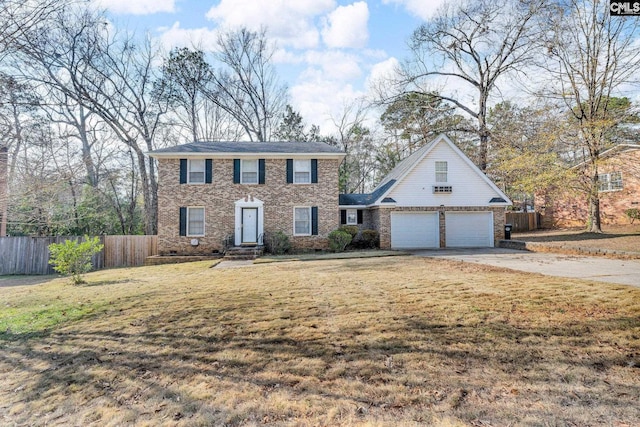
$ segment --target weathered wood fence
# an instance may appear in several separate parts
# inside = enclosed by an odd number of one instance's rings
[[[535,212],[508,212],[505,219],[507,224],[508,223],[512,225],[512,232],[523,232],[535,230],[541,228],[540,223],[540,214]]]
[[[48,247],[51,243],[60,243],[67,240],[79,241],[84,238],[77,236],[58,236],[56,237],[0,237],[0,275],[37,274],[54,274],[53,268],[49,263],[50,255]],[[157,255],[157,236],[113,236],[100,236],[101,241],[104,246],[103,250],[92,258],[94,269],[143,265],[145,258],[152,255]]]

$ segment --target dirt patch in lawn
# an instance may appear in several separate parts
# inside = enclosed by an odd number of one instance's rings
[[[533,232],[523,233],[513,233],[513,239],[531,242],[542,242],[551,246],[571,246],[598,249],[602,249],[611,251],[640,252],[640,224],[624,226],[604,226],[603,233],[590,233],[583,230],[575,229],[549,230],[538,230]]]
[[[0,424],[13,425],[369,425],[634,425],[640,417],[640,289],[521,273],[458,262],[411,257],[391,257],[265,264],[249,269],[218,270],[201,263],[103,271],[89,274],[87,286],[73,287],[59,280],[36,287],[0,288]],[[61,317],[55,324],[34,321],[42,311]]]

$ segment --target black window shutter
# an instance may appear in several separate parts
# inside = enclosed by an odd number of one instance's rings
[[[311,210],[312,231],[311,234],[314,235],[318,235],[318,207],[312,207]]]
[[[181,236],[186,236],[187,220],[187,208],[185,207],[180,207],[180,214],[179,225],[180,223],[179,234]]]
[[[346,210],[342,209],[341,211],[340,209],[340,224],[346,224],[347,220],[346,219],[347,215],[346,214]]]
[[[318,181],[318,160],[316,159],[312,159],[311,162],[311,182],[313,183],[317,183]]]
[[[213,177],[213,163],[212,159],[206,159],[205,162],[205,183],[210,184],[212,183]]]
[[[358,211],[357,209],[357,224],[363,224],[363,211],[359,209]]]
[[[237,184],[240,183],[240,170],[241,168],[240,163],[240,159],[234,159],[233,181],[233,182]]]
[[[286,162],[286,175],[287,183],[293,183],[293,159],[287,159]]]
[[[187,183],[188,164],[187,159],[180,159],[180,184],[184,184]]]
[[[260,159],[258,160],[259,168],[259,184],[265,184],[265,174],[266,176],[265,169],[265,159]]]

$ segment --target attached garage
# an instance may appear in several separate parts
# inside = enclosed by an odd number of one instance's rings
[[[391,212],[391,247],[394,249],[412,249],[435,248],[439,248],[439,224],[437,212]]]
[[[446,247],[494,247],[493,212],[445,212]]]

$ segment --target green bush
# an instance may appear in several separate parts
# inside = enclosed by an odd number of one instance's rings
[[[337,252],[343,252],[348,244],[352,241],[352,236],[348,233],[339,229],[331,232],[328,237],[329,241],[329,247],[332,251]]]
[[[361,240],[363,248],[367,248],[371,249],[374,248],[379,247],[379,233],[375,230],[367,229],[362,231],[361,236]]]
[[[636,219],[640,220],[640,210],[636,208],[633,208],[625,210],[625,215],[630,219],[631,225]]]
[[[338,228],[339,231],[345,232],[351,236],[352,240],[354,239],[359,232],[359,227],[355,225],[343,225]]]
[[[265,242],[266,248],[268,252],[274,255],[280,255],[284,254],[290,250],[291,246],[289,238],[283,231],[280,230],[273,233],[267,233],[265,236]]]
[[[73,240],[67,240],[61,243],[54,243],[48,246],[51,255],[49,263],[54,265],[54,270],[63,275],[70,275],[72,283],[76,285],[84,282],[82,275],[90,271],[92,267],[91,259],[93,255],[101,251],[103,247],[98,237],[90,238],[86,235],[81,243]]]

